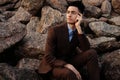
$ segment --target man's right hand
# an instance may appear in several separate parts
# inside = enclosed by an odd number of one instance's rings
[[[78,79],[78,80],[82,80],[81,77],[81,75],[80,74],[74,66],[70,64],[65,64],[67,65],[63,66],[69,69],[74,72],[76,76]]]

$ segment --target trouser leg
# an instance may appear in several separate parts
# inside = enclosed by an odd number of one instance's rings
[[[41,78],[42,76],[42,80],[51,80],[50,77],[51,76],[50,73],[45,73],[47,74],[39,74]]]
[[[52,71],[53,77],[57,80],[78,80],[75,74],[70,70],[66,68],[62,68],[64,67],[60,68],[54,68]]]
[[[86,65],[88,71],[89,79],[92,80],[100,80],[100,70],[98,64],[97,54],[95,50],[93,49],[91,49],[85,52],[81,53],[80,53],[77,55],[72,59],[71,60],[71,64],[72,64],[77,67],[83,66]]]

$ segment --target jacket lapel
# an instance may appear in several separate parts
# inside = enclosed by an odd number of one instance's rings
[[[69,36],[67,24],[66,24],[62,27],[65,27],[61,29],[63,29],[62,35],[60,35],[65,37],[63,37],[65,42],[66,43],[68,44],[69,42]]]

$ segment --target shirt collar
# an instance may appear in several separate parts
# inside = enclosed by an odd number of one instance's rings
[[[71,34],[71,32],[76,30],[77,29],[72,30],[74,29],[70,29],[72,28],[68,25],[70,24],[67,24],[69,34],[70,32]]]

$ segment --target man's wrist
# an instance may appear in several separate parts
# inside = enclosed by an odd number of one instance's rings
[[[71,65],[71,64],[65,64],[64,67],[72,66]]]
[[[65,67],[69,69],[75,73],[76,75],[78,72],[73,65],[69,64],[66,64]]]
[[[79,27],[76,27],[78,32],[78,34],[83,34],[83,32],[81,28],[81,26],[77,26]]]

